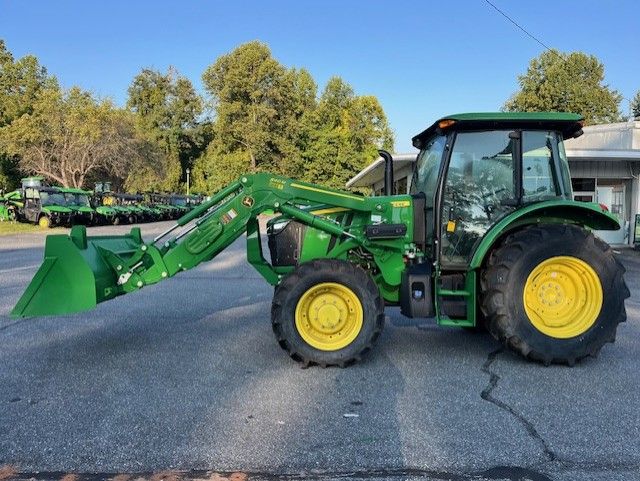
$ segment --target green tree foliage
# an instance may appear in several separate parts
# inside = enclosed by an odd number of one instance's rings
[[[331,80],[318,101],[316,84],[307,70],[286,68],[273,58],[269,49],[265,44],[255,41],[243,45],[221,57],[204,72],[203,81],[205,88],[212,98],[216,115],[214,125],[214,139],[203,156],[197,162],[194,171],[194,182],[197,189],[207,191],[217,190],[243,173],[262,170],[344,188],[344,182],[376,156],[376,147],[384,146],[388,148],[392,147],[392,135],[382,108],[375,97],[357,97],[350,86],[337,77]]]
[[[374,96],[356,96],[352,88],[338,77],[330,79],[320,98],[317,109],[306,118],[308,142],[303,152],[303,162],[299,174],[304,180],[321,183],[342,189],[347,180],[377,157],[377,148],[382,147],[391,150],[393,146],[393,136],[381,105]]]
[[[121,109],[78,88],[63,91],[33,55],[16,60],[0,40],[0,188],[12,188],[22,173],[34,173],[46,176],[54,183],[69,186],[87,186],[94,180],[108,179],[132,191],[181,189],[187,168],[192,168],[195,189],[211,193],[246,172],[267,171],[342,188],[346,180],[376,157],[376,147],[392,148],[392,136],[383,109],[375,97],[356,95],[351,87],[338,77],[331,79],[319,97],[316,83],[307,70],[285,67],[273,58],[268,47],[260,42],[250,42],[217,59],[203,74],[203,83],[216,115],[213,123],[204,118],[204,103],[189,80],[170,68],[166,73],[144,68],[133,80],[128,90],[127,109]]]
[[[630,110],[631,108],[631,114],[632,118],[636,119],[640,119],[640,90],[639,90],[631,101]]]
[[[116,176],[124,177],[132,171],[131,166],[146,159],[153,150],[146,141],[137,137],[132,114],[116,107],[108,100],[97,100],[89,93],[75,87],[65,92],[55,88],[41,90],[35,98],[31,113],[26,113],[0,129],[0,144],[9,154],[19,156],[19,168],[25,172],[44,176],[54,183],[68,187],[85,187],[92,174],[107,171]]]
[[[287,175],[300,161],[299,143],[301,138],[302,120],[307,111],[315,107],[316,85],[309,73],[304,70],[288,69],[272,58],[269,48],[260,42],[250,42],[221,57],[203,73],[203,82],[206,90],[211,96],[216,115],[214,125],[214,138],[206,153],[197,163],[194,170],[194,182],[197,189],[210,191],[218,189],[244,172],[263,170]]]
[[[48,74],[46,70],[33,55],[28,55],[16,60],[6,47],[4,41],[0,39],[0,128],[7,126],[24,114],[29,114],[33,112],[34,104],[39,93],[44,89],[57,89],[58,85],[56,79]],[[19,165],[19,158],[5,151],[0,148],[0,189],[9,190],[18,187],[20,176]]]
[[[166,177],[161,189],[170,190],[177,190],[187,168],[191,168],[194,160],[199,156],[211,139],[211,128],[207,122],[200,123],[200,118],[203,113],[203,102],[188,79],[179,75],[171,67],[165,74],[151,69],[144,69],[134,79],[128,90],[129,95],[127,105],[136,115],[136,126],[147,138],[158,143],[166,155],[167,164],[164,169]],[[154,164],[139,167],[141,171],[139,177],[143,178],[154,173]],[[150,159],[151,163],[158,159]]]
[[[521,89],[506,102],[504,108],[509,111],[558,111],[573,112],[583,115],[587,124],[607,123],[619,121],[621,117],[619,108],[622,97],[617,91],[604,84],[604,65],[594,56],[579,52],[564,53],[554,50],[544,52],[539,56],[531,60],[527,72],[517,78]]]

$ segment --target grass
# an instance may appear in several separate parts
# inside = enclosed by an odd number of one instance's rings
[[[33,224],[16,222],[8,222],[4,221],[0,223],[0,236],[6,235],[26,233],[55,233],[63,229],[60,228],[45,229]]]

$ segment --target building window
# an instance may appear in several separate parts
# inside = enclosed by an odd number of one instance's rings
[[[574,195],[574,200],[584,202],[593,202],[594,200],[594,195],[592,194],[583,194],[579,195]]]
[[[595,192],[596,189],[595,184],[595,178],[572,178],[572,188],[574,192]]]
[[[611,209],[611,213],[622,217],[624,213],[624,186],[615,186],[612,192]]]
[[[393,183],[395,184],[395,194],[407,194],[408,190],[407,188],[408,186],[407,180],[408,181],[407,177],[404,177]]]

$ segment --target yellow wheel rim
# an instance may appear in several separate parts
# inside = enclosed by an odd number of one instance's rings
[[[541,332],[551,337],[563,339],[575,337],[587,331],[595,322],[601,310],[603,299],[603,292],[600,280],[594,269],[585,262],[578,258],[566,256],[558,256],[546,260],[535,267],[527,279],[524,290],[524,305],[526,313],[533,326]]]
[[[363,309],[360,300],[352,290],[342,284],[334,283],[320,283],[307,290],[298,301],[295,312],[295,323],[298,332],[305,342],[317,349],[324,351],[334,351],[344,348],[354,341],[362,329],[363,321]]]
[[[48,228],[50,223],[48,217],[44,216],[39,219],[39,226],[43,228]]]

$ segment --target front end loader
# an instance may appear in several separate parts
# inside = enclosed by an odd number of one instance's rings
[[[616,218],[597,205],[573,201],[563,139],[581,135],[581,116],[559,113],[488,113],[453,115],[440,119],[412,140],[419,151],[414,167],[410,194],[393,195],[393,171],[391,155],[381,152],[385,162],[385,196],[369,197],[265,173],[243,176],[179,219],[175,225],[148,243],[143,241],[139,227],[124,236],[87,236],[84,226],[75,226],[69,235],[48,236],[43,264],[11,314],[15,316],[40,316],[85,311],[103,302],[174,276],[212,259],[242,235],[246,235],[247,261],[275,288],[270,319],[278,342],[295,360],[308,364],[344,366],[360,359],[373,346],[384,325],[384,307],[397,305],[406,317],[435,319],[440,326],[485,327],[497,339],[526,358],[542,362],[572,364],[587,356],[595,356],[606,342],[613,341],[618,324],[626,319],[624,299],[630,295],[622,277],[624,270],[607,245],[590,231],[621,228]],[[266,211],[278,214],[267,225],[269,256],[264,255],[258,216]]]

